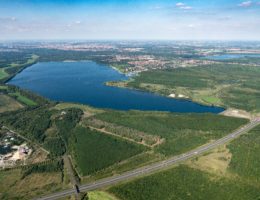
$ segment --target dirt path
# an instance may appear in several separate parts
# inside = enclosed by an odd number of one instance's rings
[[[137,143],[138,144],[143,145],[150,148],[154,148],[155,146],[160,145],[163,141],[162,139],[158,139],[156,143],[152,145],[145,144],[144,142],[138,142],[132,139],[118,135],[114,133],[104,130],[106,129],[101,129],[90,126],[86,126],[92,130],[95,130],[103,133],[106,134],[121,138],[122,139],[127,140],[131,142]]]

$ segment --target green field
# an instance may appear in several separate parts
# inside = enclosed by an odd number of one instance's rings
[[[202,100],[210,104],[212,104],[216,105],[220,103],[221,101],[219,98],[215,97],[206,96],[202,98]]]
[[[0,85],[0,90],[7,90],[8,88],[8,86],[4,85]]]
[[[3,124],[18,131],[19,133],[29,139],[39,143],[43,143],[44,139],[46,138],[45,131],[50,127],[51,123],[51,117],[52,113],[45,107],[40,107],[40,108],[29,110],[31,109],[25,110],[19,110],[11,113],[7,113],[7,114],[3,113],[0,119],[0,124]]]
[[[135,77],[133,81],[128,82],[127,86],[147,90],[167,95],[172,94],[182,94],[195,101],[208,104],[221,105],[221,106],[237,108],[252,112],[260,112],[260,100],[259,102],[260,90],[260,68],[256,66],[250,66],[223,64],[215,64],[215,65],[187,68],[182,68],[162,70],[156,70],[143,72],[138,76]]]
[[[92,131],[89,129],[78,127],[72,132],[75,136],[75,141],[71,147],[73,156],[76,162],[77,168],[83,176],[96,172],[116,163],[122,161],[126,159],[142,152],[146,149],[143,146],[132,143],[100,133],[96,131]]]
[[[6,78],[8,75],[9,74],[5,72],[5,69],[1,68],[0,69],[0,80]]]
[[[167,156],[179,154],[204,144],[212,140],[217,139],[222,137],[244,124],[248,122],[248,120],[222,116],[221,115],[205,114],[179,114],[156,112],[151,112],[131,111],[127,112],[113,111],[109,111],[95,115],[94,118],[134,129],[153,135],[159,136],[166,140],[154,150]]]
[[[22,95],[18,92],[14,93],[10,93],[9,95],[14,97],[20,102],[28,106],[36,106],[37,104],[37,103],[30,99],[25,96]]]
[[[259,186],[247,184],[239,180],[232,180],[225,178],[221,177],[217,177],[211,174],[206,173],[196,169],[193,169],[183,165],[181,166],[143,178],[138,179],[134,181],[111,188],[109,191],[113,193],[121,199],[128,200],[156,200],[160,199],[179,200],[195,200],[193,199],[208,200],[208,199],[215,200],[231,199],[238,200],[258,200],[260,197],[260,188]]]

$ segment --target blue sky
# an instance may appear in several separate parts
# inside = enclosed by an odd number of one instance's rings
[[[33,39],[91,39],[134,39],[187,40],[260,40],[260,0],[245,1],[237,0],[182,0],[184,1],[167,0],[66,0],[0,0],[0,40]]]

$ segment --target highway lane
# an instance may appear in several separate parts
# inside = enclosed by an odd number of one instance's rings
[[[102,188],[108,186],[109,186],[138,177],[152,173],[169,167],[175,165],[179,163],[195,157],[215,148],[219,146],[229,142],[234,139],[247,132],[259,124],[260,124],[260,119],[252,121],[248,124],[228,135],[211,143],[205,145],[183,154],[179,155],[180,156],[175,156],[169,159],[133,170],[119,175],[102,179],[92,183],[82,185],[79,187],[80,191],[89,191]],[[41,197],[36,200],[52,200],[57,199],[71,195],[75,193],[75,189],[69,189],[42,197]]]

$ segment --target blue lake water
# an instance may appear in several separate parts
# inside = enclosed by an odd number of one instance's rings
[[[53,100],[67,102],[72,102],[86,104],[94,107],[115,109],[120,110],[128,110],[132,109],[143,110],[161,111],[180,112],[185,112],[206,113],[204,112],[217,113],[222,112],[224,109],[217,107],[205,106],[186,100],[178,100],[147,92],[130,89],[121,88],[106,86],[104,82],[111,81],[127,80],[128,77],[105,65],[98,64],[90,61],[83,61],[79,62],[53,62],[39,63],[27,68],[13,78],[9,83],[34,92]]]
[[[235,59],[249,57],[253,58],[254,57],[260,57],[260,54],[221,54],[223,55],[218,55],[208,56],[204,57],[207,59],[220,60],[222,60]]]

